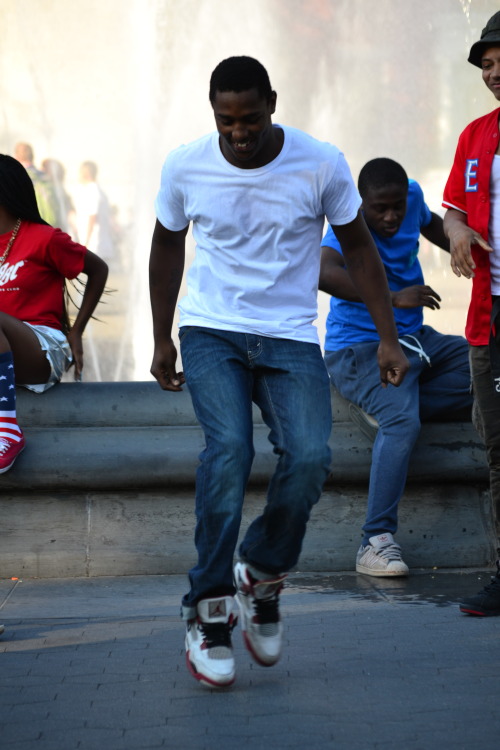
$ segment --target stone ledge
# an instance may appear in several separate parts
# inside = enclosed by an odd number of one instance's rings
[[[100,490],[134,490],[193,485],[199,455],[204,445],[202,432],[196,420],[187,388],[179,393],[164,392],[153,382],[123,383],[62,383],[41,396],[18,388],[18,417],[27,439],[27,446],[10,471],[0,477],[0,486],[5,490]],[[470,422],[436,423],[424,424],[409,467],[409,481],[423,483],[433,481],[487,482],[488,476],[484,448]],[[349,418],[349,403],[332,390],[334,421],[330,442],[332,453],[332,481],[359,484],[369,481],[372,443]],[[254,443],[256,453],[250,478],[250,485],[266,484],[274,469],[276,458],[267,437],[269,428],[263,423],[259,410],[254,408]]]
[[[35,394],[23,388],[17,388],[17,404],[18,416],[23,427],[118,427],[191,426],[198,426],[187,387],[180,392],[164,392],[155,381],[130,381],[128,382],[99,382],[85,383],[67,382],[61,383],[43,394]],[[259,410],[254,408],[254,422],[262,423]]]
[[[0,477],[0,517],[0,569],[3,576],[36,576],[47,577],[185,573],[194,562],[194,477],[204,438],[195,418],[187,389],[181,393],[164,393],[155,383],[63,383],[42,396],[18,390],[18,417],[27,437],[27,446],[11,470]],[[470,422],[425,423],[413,454],[406,490],[400,504],[400,530],[397,534],[410,567],[484,567],[494,560],[496,538],[488,486],[488,472],[483,447]],[[332,391],[334,422],[330,443],[333,451],[332,474],[318,505],[314,507],[299,564],[302,571],[352,571],[365,510],[372,443],[349,418],[349,403]],[[256,409],[254,413],[254,436],[256,455],[245,503],[242,532],[265,503],[265,487],[277,460],[267,439],[268,430]]]
[[[64,577],[153,574],[185,574],[195,564],[194,533],[194,489],[140,492],[59,492],[3,493],[0,497],[1,530],[0,535],[0,577]],[[399,506],[400,528],[397,538],[404,551],[405,559],[411,568],[448,568],[489,567],[494,559],[495,551],[488,491],[483,488],[454,483],[408,486]],[[363,487],[339,484],[325,490],[318,504],[313,508],[298,567],[302,571],[352,571],[360,541],[366,503],[366,492]],[[241,535],[265,504],[265,490],[249,488],[244,506]]]

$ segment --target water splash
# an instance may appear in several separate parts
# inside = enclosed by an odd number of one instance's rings
[[[109,326],[96,325],[96,345],[104,379],[149,379],[152,344],[147,277],[147,265],[161,165],[169,150],[214,129],[207,93],[209,73],[222,58],[234,54],[250,54],[262,60],[278,93],[277,121],[306,130],[319,139],[333,142],[345,152],[355,178],[367,159],[385,155],[399,160],[423,188],[431,210],[440,212],[441,197],[459,133],[468,122],[492,109],[491,94],[483,92],[475,70],[466,63],[468,49],[497,7],[493,0],[422,0],[411,4],[382,0],[368,12],[366,0],[272,0],[234,0],[230,9],[212,0],[111,0],[88,0],[79,4],[59,0],[0,2],[6,29],[0,50],[0,152],[11,153],[16,140],[32,142],[37,162],[47,157],[59,159],[66,169],[68,193],[72,191],[80,163],[87,158],[98,162],[103,185],[113,204],[118,205],[126,235],[122,269],[109,282],[120,289],[100,312]],[[438,262],[433,250],[423,244],[422,250],[445,302],[441,311],[429,314],[428,322],[446,332],[462,332],[468,289],[453,278],[445,262]],[[322,336],[327,298],[323,298],[318,325]],[[123,312],[116,312],[119,297]]]

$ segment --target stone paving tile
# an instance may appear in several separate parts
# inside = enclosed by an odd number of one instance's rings
[[[188,727],[179,728],[168,726],[166,727],[156,727],[149,730],[146,738],[142,729],[130,729],[125,731],[124,739],[126,744],[127,750],[147,750],[147,748],[165,747],[172,748],[183,748],[186,750],[201,750],[207,746],[207,733],[205,728],[195,729]],[[241,745],[235,745],[235,748],[241,747]],[[225,746],[219,745],[220,749]]]
[[[417,576],[407,584],[367,583],[362,576],[309,576],[284,591],[283,602],[286,647],[281,661],[272,669],[263,669],[252,662],[241,641],[241,630],[235,631],[235,651],[238,669],[237,681],[231,690],[217,691],[199,686],[186,671],[183,649],[183,627],[178,618],[176,597],[186,584],[160,577],[132,580],[30,582],[16,588],[1,612],[8,631],[0,641],[0,746],[15,750],[141,750],[158,747],[215,750],[227,747],[282,750],[293,748],[348,750],[431,750],[435,747],[469,748],[473,741],[484,750],[498,750],[500,723],[497,707],[500,618],[478,620],[459,615],[453,590],[477,587],[477,575],[440,574]],[[168,592],[165,613],[161,615],[160,592]],[[43,595],[49,592],[58,605],[48,608]],[[106,596],[112,599],[106,612]]]
[[[41,723],[39,720],[35,721],[25,721],[21,723],[10,723],[3,718],[0,725],[1,737],[1,742],[5,748],[17,748],[20,743],[27,746],[27,742],[31,748],[38,747],[34,743],[40,739],[41,733]]]

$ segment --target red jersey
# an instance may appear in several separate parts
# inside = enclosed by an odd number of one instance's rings
[[[72,241],[69,236],[60,230],[47,225],[38,224],[23,220],[8,255],[0,269],[0,310],[20,320],[36,325],[44,325],[61,330],[62,324],[64,279],[74,279],[83,270],[86,248]],[[0,235],[0,256],[3,254],[11,237],[11,232]]]
[[[474,121],[467,126],[460,136],[453,165],[444,191],[443,206],[461,211],[467,215],[467,225],[476,231],[487,241],[490,211],[490,173],[499,138],[499,109]],[[476,244],[470,249],[476,266],[465,332],[467,340],[473,345],[488,345],[491,322],[491,280],[489,254]]]

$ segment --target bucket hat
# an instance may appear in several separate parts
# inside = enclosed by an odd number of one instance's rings
[[[470,63],[478,67],[482,67],[481,61],[483,53],[488,47],[495,46],[500,46],[500,11],[497,11],[488,21],[485,27],[482,31],[480,41],[476,42],[472,45],[468,59]]]

